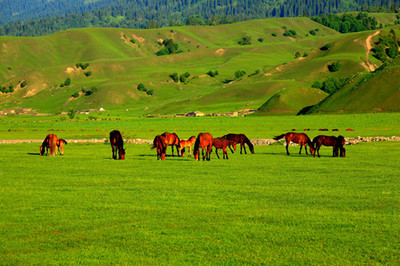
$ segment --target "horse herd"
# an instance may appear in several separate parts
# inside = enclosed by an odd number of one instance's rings
[[[236,145],[240,144],[240,154],[244,148],[245,155],[247,153],[245,144],[249,147],[250,151],[254,154],[254,147],[250,140],[243,134],[228,134],[221,137],[215,138],[209,133],[199,133],[197,137],[193,136],[186,140],[180,140],[176,133],[166,132],[155,137],[152,144],[151,149],[157,149],[157,160],[165,160],[167,147],[171,145],[172,153],[174,157],[174,146],[176,149],[177,155],[183,157],[185,154],[186,147],[188,150],[188,156],[192,156],[192,147],[195,160],[198,161],[200,156],[200,148],[202,151],[202,159],[209,161],[211,156],[212,148],[214,146],[217,157],[220,158],[217,151],[222,148],[223,154],[223,159],[228,159],[227,147],[233,153],[236,149]],[[311,153],[315,157],[316,152],[320,158],[319,150],[322,145],[333,147],[333,157],[345,157],[345,140],[343,136],[330,136],[320,135],[311,140],[305,133],[297,133],[291,132],[274,137],[275,141],[285,138],[286,142],[286,149],[287,155],[290,155],[288,147],[291,142],[298,143],[300,147],[299,155],[304,145],[306,153],[308,155],[307,148],[308,145]],[[56,147],[62,156],[64,152],[64,145],[68,143],[63,139],[57,139],[56,134],[48,134],[40,147],[40,155],[48,154],[50,148],[50,155],[56,155]],[[121,133],[117,130],[110,131],[110,142],[112,150],[112,158],[124,160],[125,156],[124,142]]]

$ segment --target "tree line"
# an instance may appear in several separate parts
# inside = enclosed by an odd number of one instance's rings
[[[140,29],[187,25],[216,25],[261,18],[276,17],[315,16],[322,14],[361,10],[365,11],[369,10],[378,11],[397,10],[400,5],[400,0],[356,0],[351,2],[344,0],[288,0],[284,1],[276,0],[243,0],[239,1],[229,0],[123,0],[116,1],[106,0],[95,2],[104,5],[97,9],[87,6],[74,9],[70,12],[64,10],[66,14],[55,16],[47,16],[37,19],[31,19],[26,21],[23,19],[0,26],[0,35],[25,36],[41,36],[72,28],[99,27],[134,28]]]

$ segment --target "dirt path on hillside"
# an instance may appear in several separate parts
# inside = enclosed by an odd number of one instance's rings
[[[367,49],[366,56],[367,65],[369,69],[370,72],[375,71],[375,69],[374,65],[370,62],[369,57],[370,52],[372,48],[372,38],[381,33],[381,30],[379,30],[373,34],[369,35],[366,40],[366,45]]]

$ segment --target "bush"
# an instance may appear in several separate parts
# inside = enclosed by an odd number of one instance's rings
[[[89,63],[84,64],[80,63],[77,63],[75,66],[78,68],[80,68],[84,70],[89,66]]]
[[[310,30],[309,33],[314,36],[316,35],[316,34],[315,30]]]
[[[190,76],[190,73],[188,72],[183,73],[185,74],[180,75],[180,78],[179,78],[182,83],[185,83]]]
[[[298,50],[295,54],[295,58],[300,58],[301,56],[300,52]]]
[[[342,67],[342,63],[341,65],[340,61],[335,61],[337,62],[334,62],[330,65],[328,65],[328,68],[330,72],[336,72]]]
[[[270,34],[274,37],[277,37],[277,33],[275,32],[274,32]]]
[[[74,92],[76,93],[72,94],[72,97],[77,98],[79,97],[79,92]]]
[[[325,51],[331,49],[332,45],[333,44],[329,43],[320,48],[320,50]]]
[[[239,45],[250,45],[251,43],[251,41],[252,37],[247,35],[243,36],[238,42]]]
[[[306,52],[304,52],[303,57],[307,57],[308,55],[308,53]]]
[[[210,77],[214,77],[218,75],[218,71],[217,70],[213,72],[214,71],[209,70],[211,71],[208,71],[207,73]]]
[[[327,93],[331,94],[335,92],[339,89],[345,84],[346,80],[347,79],[339,79],[336,77],[332,77],[327,79],[323,82],[321,89],[322,90]]]
[[[264,41],[264,40],[265,39],[261,38],[256,39],[261,43]]]
[[[137,86],[137,90],[147,92],[147,90],[144,85],[145,84],[141,83]]]
[[[71,80],[68,76],[68,79],[67,77],[64,83],[63,82],[64,86],[69,86],[71,84]]]
[[[235,73],[235,78],[238,79],[242,77],[246,74],[246,72],[242,70],[237,70]]]
[[[179,81],[179,77],[177,73],[174,73],[169,76],[173,79],[173,81],[177,83]]]
[[[312,85],[311,87],[313,88],[320,89],[322,88],[322,84],[318,81],[315,81]]]
[[[156,53],[157,56],[167,55],[171,54],[180,53],[182,52],[182,50],[178,50],[178,44],[174,43],[173,39],[166,39],[160,44],[164,45],[164,48],[163,48]]]
[[[25,87],[27,84],[27,82],[25,81],[23,81],[20,86],[21,86],[21,88]]]
[[[84,95],[89,96],[93,94],[98,91],[97,87],[90,87],[92,88],[84,93],[86,94]]]
[[[71,109],[67,114],[70,119],[73,119],[75,116],[75,110],[73,109]]]
[[[294,30],[285,30],[285,33],[284,31],[283,36],[292,37],[294,38],[297,34],[298,33]]]
[[[88,72],[83,73],[88,77],[92,75],[92,72],[90,71],[86,71]]]
[[[146,94],[152,96],[153,94],[153,90],[149,90],[145,93],[148,93]]]

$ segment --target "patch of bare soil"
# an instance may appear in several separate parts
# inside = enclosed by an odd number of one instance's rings
[[[370,52],[372,48],[372,41],[373,37],[381,33],[381,30],[379,30],[373,34],[369,35],[366,40],[366,48],[367,50],[366,55],[367,65],[370,72],[371,70],[371,72],[375,70],[375,66],[370,62],[369,57]]]

